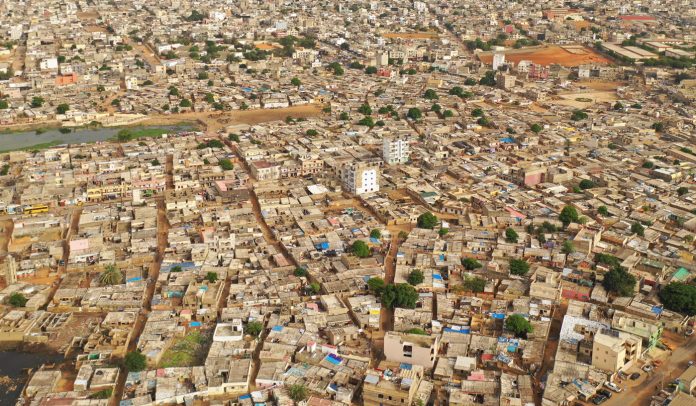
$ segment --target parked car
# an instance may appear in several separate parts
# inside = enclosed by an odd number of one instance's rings
[[[653,365],[649,364],[645,364],[641,369],[646,372],[650,372],[654,369]]]
[[[617,384],[608,381],[604,383],[604,386],[617,393],[622,391],[622,387],[621,389]]]
[[[592,403],[596,405],[598,405],[606,401],[608,398],[604,396],[600,395],[595,395],[591,400]]]
[[[606,398],[610,398],[612,397],[612,393],[609,390],[605,389],[600,389],[596,392],[599,394],[606,397]]]
[[[640,375],[641,374],[637,372],[630,374],[630,378],[631,380],[635,380],[639,379]]]

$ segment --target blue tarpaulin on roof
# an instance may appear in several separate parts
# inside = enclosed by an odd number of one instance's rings
[[[193,321],[189,323],[189,327],[200,327],[202,326],[201,322],[195,321]]]
[[[370,237],[370,242],[374,244],[380,244],[380,240],[376,238]]]
[[[663,310],[662,306],[653,306],[651,310],[654,314],[659,315],[663,312]]]
[[[328,250],[330,246],[331,245],[327,242],[322,242],[315,245],[315,248],[319,250]]]
[[[412,369],[412,365],[408,363],[401,363],[400,366],[401,369],[406,370],[410,370]]]
[[[503,313],[491,313],[491,317],[495,319],[503,319],[505,318],[505,314]]]
[[[334,365],[339,365],[342,361],[341,357],[338,356],[333,354],[328,354],[326,358],[326,360]]]
[[[470,334],[470,328],[468,327],[463,327],[460,329],[456,330],[448,327],[443,330],[446,332],[450,332],[464,334]]]
[[[134,282],[142,280],[142,277],[134,277],[133,278],[129,278],[128,277],[127,282]]]
[[[516,141],[512,138],[510,137],[506,137],[499,140],[503,143],[513,143]]]
[[[251,395],[250,394],[246,394],[239,397],[240,400],[250,399],[251,397]]]
[[[277,325],[273,327],[272,330],[277,332],[281,332],[283,330],[283,326],[279,325]]]
[[[440,274],[434,273],[433,273],[432,277],[434,278],[432,279],[442,280],[442,276]]]

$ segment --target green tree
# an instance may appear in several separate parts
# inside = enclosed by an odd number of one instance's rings
[[[605,274],[602,284],[607,291],[622,296],[629,296],[633,295],[636,282],[636,278],[634,276],[627,272],[626,268],[620,266],[616,266],[610,271]]]
[[[307,390],[305,386],[300,384],[292,384],[288,389],[288,393],[290,398],[295,402],[301,402],[307,398]]]
[[[567,240],[563,242],[562,250],[561,248],[562,253],[567,254],[565,255],[571,254],[575,252],[574,246],[572,242],[573,241]]]
[[[509,262],[510,274],[522,276],[528,273],[530,268],[529,264],[523,259],[511,259]]]
[[[225,158],[219,160],[219,166],[224,170],[233,170],[234,167],[232,163],[229,159]]]
[[[347,121],[350,120],[350,117],[348,113],[347,112],[343,112],[339,115],[339,119],[343,121]]]
[[[308,136],[312,137],[318,135],[318,131],[314,129],[309,129],[304,133]]]
[[[405,331],[403,332],[408,334],[425,335],[430,335],[422,329],[418,328],[412,328]]]
[[[454,112],[451,110],[447,109],[442,113],[444,118],[449,118],[454,116]]]
[[[246,333],[252,336],[257,337],[260,335],[264,328],[264,327],[263,323],[255,320],[248,322],[246,326]]]
[[[374,66],[369,66],[365,69],[365,73],[370,75],[378,73],[377,72],[377,68]]]
[[[215,272],[207,272],[205,278],[208,282],[213,283],[217,282],[218,278],[218,274]]]
[[[413,120],[418,120],[422,118],[422,113],[420,109],[415,107],[411,108],[410,107],[407,113],[407,117]]]
[[[527,335],[533,331],[533,327],[529,321],[521,315],[517,314],[513,314],[506,319],[505,324],[506,329],[512,332],[516,337],[521,338],[527,338]]]
[[[381,231],[378,229],[373,229],[370,233],[370,237],[376,239],[380,239],[381,237]]]
[[[361,240],[357,240],[351,245],[351,250],[353,254],[360,258],[366,258],[370,256],[371,255],[371,251],[367,244],[363,241]]]
[[[182,99],[179,104],[179,107],[186,108],[188,108],[192,106],[192,104],[190,100],[186,99]]]
[[[479,293],[484,291],[486,283],[485,279],[479,277],[475,277],[465,276],[462,286],[464,290],[475,293]]]
[[[671,282],[660,291],[658,295],[665,307],[669,310],[685,314],[689,316],[696,316],[696,286],[679,282]]]
[[[42,107],[45,102],[44,98],[39,96],[36,96],[32,98],[31,103],[31,107],[36,108]]]
[[[302,83],[297,77],[293,77],[290,82],[293,86],[298,87],[300,87]]]
[[[378,277],[373,277],[369,279],[367,283],[369,291],[374,294],[378,296],[382,296],[381,295],[384,290],[386,286],[386,285],[383,279]]]
[[[70,110],[70,106],[68,104],[64,103],[57,105],[56,112],[59,114],[64,114],[68,111]]]
[[[458,86],[454,86],[456,87],[451,88],[448,93],[451,95],[453,95],[461,97],[464,92],[463,88]]]
[[[609,212],[607,207],[603,205],[603,206],[598,207],[597,212],[601,215],[605,217],[607,217],[609,216]]]
[[[129,372],[137,372],[141,371],[145,369],[147,365],[147,361],[145,355],[144,355],[138,351],[133,351],[128,353],[127,353],[124,359],[124,364]]]
[[[228,135],[228,138],[230,141],[237,142],[237,143],[240,142],[240,136],[237,134],[232,133]]]
[[[424,93],[423,97],[428,100],[435,100],[439,99],[439,96],[438,96],[436,91],[432,89],[427,89]]]
[[[9,108],[9,103],[4,99],[0,99],[0,110],[5,110]]]
[[[587,113],[582,110],[574,110],[571,116],[571,120],[575,121],[579,121],[587,119],[588,117]]]
[[[418,228],[429,229],[433,229],[439,222],[439,218],[430,212],[427,212],[420,215],[417,219],[417,224]]]
[[[462,264],[466,270],[470,270],[469,271],[477,269],[482,267],[482,264],[477,260],[473,258],[463,258],[462,260]]]
[[[308,277],[308,272],[305,268],[299,267],[297,267],[293,272],[295,276],[300,277]]]
[[[479,84],[481,85],[493,87],[496,86],[497,83],[495,79],[495,72],[493,71],[488,71],[484,76],[484,77],[479,80]]]
[[[595,187],[595,183],[590,180],[586,179],[584,179],[580,181],[579,185],[580,189],[585,190],[590,189]]]
[[[631,231],[633,234],[637,234],[639,236],[643,237],[644,235],[645,230],[642,224],[638,222],[634,222],[631,226]]]
[[[690,190],[686,187],[684,186],[677,188],[677,193],[679,197],[686,195],[689,191]]]
[[[120,270],[113,264],[110,264],[105,266],[104,270],[100,274],[99,281],[102,286],[119,284],[123,281],[123,276]]]
[[[387,307],[391,309],[396,307],[405,308],[414,308],[418,299],[418,293],[413,286],[404,283],[393,285],[394,284],[386,285],[381,294],[382,303]]]
[[[441,238],[449,233],[449,229],[447,228],[441,228],[438,230],[438,234]]]
[[[579,215],[575,207],[567,205],[563,208],[559,216],[559,220],[563,223],[564,227],[567,227],[570,223],[574,222],[578,222],[579,218]]]
[[[417,270],[412,270],[409,274],[407,278],[408,283],[411,285],[415,286],[423,282],[424,278],[422,271],[415,269]]]
[[[512,228],[507,228],[505,231],[506,242],[511,243],[516,243],[518,240],[518,233]]]
[[[432,105],[430,110],[434,112],[440,112],[442,108],[439,104],[436,103]]]
[[[656,122],[652,124],[651,128],[655,130],[657,132],[663,132],[664,130],[664,124],[661,122]]]
[[[15,292],[10,295],[9,300],[9,304],[14,307],[24,307],[26,304],[28,300],[22,293],[18,292]]]
[[[311,293],[314,294],[318,294],[321,290],[321,286],[320,284],[316,282],[312,282],[309,286],[308,288]]]
[[[537,133],[541,132],[543,129],[543,127],[539,124],[535,124],[537,123],[533,124],[532,123],[531,130],[532,132]]]
[[[365,103],[366,104],[362,104],[358,109],[358,112],[364,115],[370,115],[372,114],[372,110],[369,104]]]
[[[473,110],[472,109],[471,116],[474,117],[482,117],[484,116],[484,112],[481,108],[477,108]]]

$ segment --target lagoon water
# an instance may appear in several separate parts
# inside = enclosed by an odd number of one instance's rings
[[[108,127],[110,128],[81,129],[77,129],[70,133],[65,134],[56,129],[51,129],[39,134],[34,131],[7,133],[0,133],[0,152],[28,148],[40,144],[54,143],[67,144],[75,144],[95,142],[108,140],[114,138],[119,131],[123,129],[119,127]],[[133,130],[149,128],[158,128],[170,130],[176,132],[190,130],[191,126],[163,126],[141,127],[132,127]],[[1,132],[3,127],[0,127]]]

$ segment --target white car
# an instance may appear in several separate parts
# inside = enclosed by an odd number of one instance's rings
[[[612,382],[606,381],[604,384],[604,386],[613,391],[617,393],[622,391],[622,388]]]

